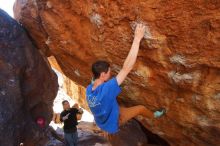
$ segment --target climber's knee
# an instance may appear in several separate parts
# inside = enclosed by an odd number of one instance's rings
[[[146,111],[146,107],[142,105],[138,105],[138,110],[139,114],[141,114]]]

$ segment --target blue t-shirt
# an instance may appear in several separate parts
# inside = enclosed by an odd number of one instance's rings
[[[118,132],[118,128],[119,124],[118,122],[119,116],[119,106],[116,99],[119,94],[120,94],[121,90],[121,89],[117,82],[116,78],[112,78],[112,79],[100,85],[93,91],[92,90],[93,84],[90,84],[87,88],[86,92],[87,100],[89,107],[94,116],[96,123],[101,129],[109,133],[114,133]]]

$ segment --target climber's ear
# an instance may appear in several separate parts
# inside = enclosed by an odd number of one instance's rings
[[[99,79],[104,80],[105,80],[106,74],[108,73],[102,72],[101,71]]]
[[[109,68],[107,72],[102,72],[100,75],[100,79],[104,81],[108,81],[110,79],[111,75],[111,69]]]

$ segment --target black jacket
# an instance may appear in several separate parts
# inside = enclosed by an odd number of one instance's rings
[[[60,117],[60,121],[63,122],[64,122],[64,131],[65,133],[69,133],[76,132],[77,130],[76,126],[78,125],[77,118],[77,114],[80,114],[79,110],[76,108],[70,108],[69,110],[65,110],[61,113]],[[67,115],[68,114],[69,114],[68,119],[67,119],[63,121],[63,117]]]

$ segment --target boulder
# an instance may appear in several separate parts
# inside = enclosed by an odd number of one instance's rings
[[[0,146],[18,146],[22,142],[26,146],[42,146],[47,140],[47,129],[52,117],[52,105],[58,89],[57,77],[52,70],[50,65],[46,59],[36,48],[21,25],[18,23],[2,10],[0,10]]]
[[[133,38],[134,29],[137,23],[144,23],[147,28],[144,39],[141,44],[139,54],[136,65],[122,86],[123,92],[118,99],[120,104],[126,106],[138,105],[141,104],[152,110],[162,107],[167,108],[167,114],[162,118],[146,125],[143,121],[144,126],[167,141],[173,146],[198,145],[202,146],[213,145],[220,145],[219,137],[220,133],[220,55],[219,47],[220,45],[220,1],[214,0],[199,0],[195,1],[175,0],[158,1],[152,0],[115,1],[107,0],[102,1],[92,0],[80,1],[82,0],[17,0],[14,9],[15,13],[15,17],[28,31],[39,49],[46,57],[53,56],[58,64],[59,68],[54,61],[51,61],[52,66],[57,67],[72,81],[82,86],[86,87],[91,81],[91,64],[98,59],[104,59],[110,62],[114,74],[118,73],[130,49]]]

